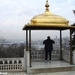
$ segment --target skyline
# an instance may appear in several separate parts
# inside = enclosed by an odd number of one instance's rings
[[[22,30],[23,26],[31,20],[31,18],[35,16],[36,15],[43,13],[45,10],[45,8],[46,0],[40,0],[42,1],[38,0],[40,1],[36,0],[0,0],[0,33],[1,31],[0,37],[2,37],[8,39],[23,39],[21,40],[25,39],[25,31]],[[72,10],[75,10],[75,0],[65,0],[67,1],[63,0],[48,0],[49,2],[50,7],[49,8],[50,12],[54,13],[54,14],[63,16],[65,18],[70,21],[69,24],[70,25],[74,23],[75,21],[75,17]],[[58,38],[59,36],[59,31],[32,31],[32,39],[44,39],[49,35],[53,38],[57,36]],[[67,31],[65,32],[63,32],[63,36],[69,36],[69,32]]]

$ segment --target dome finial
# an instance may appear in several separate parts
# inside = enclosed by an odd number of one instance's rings
[[[49,8],[48,0],[46,0],[46,5],[45,3],[46,11],[50,11],[49,10],[48,6]]]

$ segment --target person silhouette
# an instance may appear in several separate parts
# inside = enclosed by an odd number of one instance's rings
[[[48,53],[49,55],[49,61],[51,61],[51,55],[53,48],[53,44],[56,42],[54,40],[50,39],[50,36],[48,36],[46,40],[43,41],[44,46],[45,44],[44,50],[45,48],[45,62],[47,62],[48,58]]]

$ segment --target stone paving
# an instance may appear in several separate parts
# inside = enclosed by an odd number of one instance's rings
[[[57,60],[59,61],[50,61],[49,63],[49,60],[46,64],[45,61],[41,62],[32,62],[32,68],[41,68],[54,67],[60,67],[61,65],[61,67],[70,65],[70,63],[63,61]]]
[[[0,72],[0,75],[75,75],[75,71],[69,71],[67,72],[61,72],[49,73],[44,73],[32,74],[28,74],[24,72]]]

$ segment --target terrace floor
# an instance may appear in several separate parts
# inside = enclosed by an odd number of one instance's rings
[[[28,74],[24,72],[3,72],[1,73],[0,71],[0,75],[75,75],[75,71],[65,71],[67,72],[62,72],[50,73],[42,73],[32,74]]]
[[[46,68],[57,67],[70,66],[70,63],[66,62],[61,60],[62,61],[59,60],[55,61],[49,61],[51,62],[47,61],[47,64],[45,61],[37,62],[32,62],[32,68]],[[72,65],[71,64],[71,66],[72,66]]]

